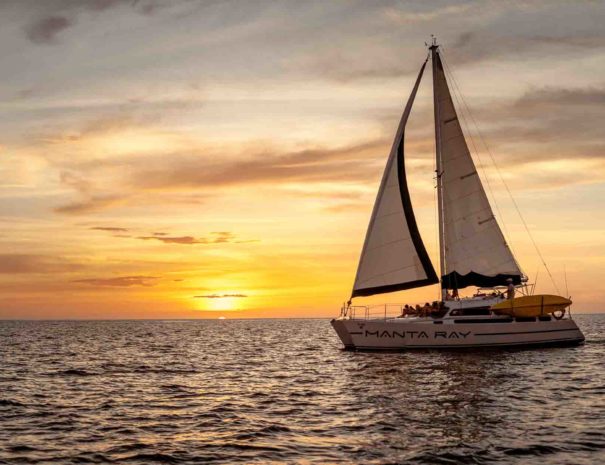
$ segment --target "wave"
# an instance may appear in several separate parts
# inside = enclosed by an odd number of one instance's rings
[[[570,350],[479,353],[374,354],[342,352],[329,324],[325,320],[280,321],[230,321],[227,334],[225,325],[191,322],[186,325],[168,325],[151,322],[114,322],[27,324],[27,332],[11,327],[12,339],[21,343],[17,350],[0,345],[0,463],[180,464],[207,463],[364,463],[465,464],[577,463],[576,458],[597,464],[605,445],[605,418],[601,414],[604,385],[597,376],[605,353],[604,339]],[[590,331],[595,336],[605,333],[605,318],[601,322]],[[159,352],[157,347],[175,346],[175,350]],[[6,334],[0,321],[0,339]]]
[[[505,455],[512,456],[540,456],[553,454],[564,451],[565,449],[553,445],[537,444],[534,444],[523,447],[518,447],[503,449],[502,451]]]
[[[117,454],[124,454],[138,450],[144,449],[148,449],[150,446],[147,444],[136,442],[135,443],[125,444],[119,445],[111,448],[105,451],[106,454],[116,455]]]
[[[14,453],[33,452],[40,450],[26,445],[9,445],[11,446],[6,446],[7,450],[10,452]]]
[[[183,461],[173,455],[162,453],[141,453],[121,458],[118,462],[138,462],[165,463],[170,463],[168,464],[177,463]]]
[[[100,374],[98,373],[97,373],[83,369],[67,369],[56,372],[50,373],[51,376],[95,376]]]
[[[20,402],[8,399],[0,399],[0,406],[19,406],[21,407],[25,405],[21,403]]]

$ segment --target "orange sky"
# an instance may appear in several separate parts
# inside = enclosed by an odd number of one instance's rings
[[[538,283],[538,292],[565,294],[564,267],[575,312],[602,312],[605,253],[603,202],[605,198],[605,151],[603,143],[605,48],[605,9],[600,2],[531,1],[525,2],[238,2],[60,1],[7,1],[0,4],[2,65],[0,80],[0,318],[143,318],[300,317],[335,316],[349,295],[371,208],[401,111],[426,52],[424,42],[436,32],[463,94],[553,274],[559,291],[550,281],[473,126],[465,128],[476,140],[470,148],[501,212],[495,211],[526,274]],[[430,74],[426,75],[417,98],[406,138],[409,183],[416,216],[426,247],[437,266],[433,172],[434,150]],[[357,301],[418,303],[436,298],[437,286]]]

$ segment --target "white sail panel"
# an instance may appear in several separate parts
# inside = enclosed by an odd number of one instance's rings
[[[426,63],[421,69],[412,92],[402,116],[396,136],[390,153],[372,213],[359,263],[352,296],[369,295],[423,286],[438,282],[436,274],[427,254],[419,234],[412,209],[406,182],[403,145],[405,127]]]
[[[441,198],[442,244],[444,248],[444,260],[442,272],[442,288],[461,288],[470,285],[482,286],[504,284],[509,277],[516,282],[520,281],[522,273],[509,247],[495,218],[465,140],[449,90],[439,53],[435,50],[433,62],[436,121],[440,163]]]

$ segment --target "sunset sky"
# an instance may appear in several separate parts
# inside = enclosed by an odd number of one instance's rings
[[[525,273],[537,281],[537,292],[565,294],[564,267],[575,312],[603,311],[605,272],[605,144],[605,3],[597,1],[313,1],[5,0],[0,3],[0,102],[0,318],[215,318],[336,316],[350,292],[372,205],[401,112],[427,51],[425,45],[435,33],[462,93],[556,281],[558,291],[551,282],[472,123],[467,129],[470,149],[499,207],[495,212]],[[430,68],[421,86],[406,135],[408,181],[419,227],[434,264],[438,267],[433,178],[434,138]],[[420,303],[437,298],[437,285],[356,301]]]

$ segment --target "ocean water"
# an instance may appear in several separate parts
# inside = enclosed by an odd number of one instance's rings
[[[327,320],[267,320],[51,322],[0,321],[0,463],[17,464],[283,463],[554,464],[605,464],[605,315],[577,315],[576,319],[588,339],[583,347],[528,350],[490,350],[455,352],[359,353],[343,351]]]

